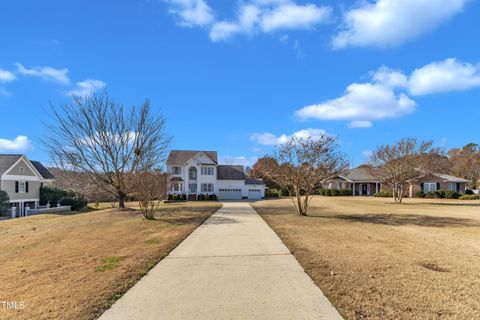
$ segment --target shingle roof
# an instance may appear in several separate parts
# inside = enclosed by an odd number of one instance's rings
[[[35,161],[31,160],[30,161],[35,168],[40,174],[44,179],[53,179],[55,178],[51,172],[41,163],[39,161]]]
[[[265,184],[262,179],[251,178],[247,178],[245,182],[246,185],[263,185]]]
[[[22,157],[22,155],[16,154],[1,154],[0,157],[0,176],[4,174],[8,169],[10,169],[15,162]]]
[[[434,173],[434,175],[443,179],[450,182],[463,183],[468,183],[472,181],[465,179],[449,175],[446,174]]]
[[[185,181],[180,177],[173,177],[169,180],[172,181]]]
[[[216,163],[218,163],[217,155],[217,151],[212,151],[190,150],[172,150],[169,155],[167,161],[166,160],[167,165],[184,165],[187,161],[191,159],[196,155],[201,152],[205,153],[210,159]]]
[[[217,168],[217,179],[220,180],[245,180],[246,176],[244,171],[244,167],[240,165],[218,165]]]
[[[354,168],[349,170],[348,173],[344,174],[342,177],[354,182],[374,182],[379,180],[374,176],[369,168],[365,166],[361,166],[361,167]]]

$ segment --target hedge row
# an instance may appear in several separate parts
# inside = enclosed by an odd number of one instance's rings
[[[461,196],[458,198],[461,200],[480,200],[480,195],[470,194],[466,194]]]
[[[352,196],[352,192],[354,191],[347,189],[320,189],[318,193],[319,195],[326,196]]]
[[[47,187],[41,187],[40,190],[40,205],[47,205],[48,202],[52,207],[57,205],[58,202],[63,206],[71,206],[71,210],[79,210],[87,206],[88,202],[84,195],[75,192],[70,190],[66,190],[57,188]]]
[[[394,196],[393,195],[391,192],[385,191],[381,191],[376,193],[375,192],[374,197],[390,198]]]
[[[266,192],[265,190],[265,198],[278,198],[280,197],[280,193],[277,191],[271,191],[267,190]]]

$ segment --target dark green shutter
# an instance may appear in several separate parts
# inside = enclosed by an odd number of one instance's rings
[[[15,181],[15,193],[18,193],[19,191],[19,182],[17,181]]]
[[[437,182],[437,190],[440,190],[440,183]]]
[[[29,183],[27,180],[25,183],[25,192],[28,193],[29,191]]]

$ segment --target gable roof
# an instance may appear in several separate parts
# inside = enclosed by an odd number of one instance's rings
[[[449,175],[445,174],[437,173],[433,173],[433,175],[434,175],[449,182],[464,183],[468,183],[472,181],[465,179]]]
[[[217,180],[245,180],[246,176],[244,171],[244,167],[240,165],[218,165],[217,168]]]
[[[23,155],[15,154],[0,154],[0,176],[2,175],[12,167],[22,156]]]
[[[356,168],[351,169],[345,174],[340,177],[343,178],[349,181],[354,182],[376,182],[379,180],[374,176],[369,168],[365,166],[361,166]]]
[[[55,178],[51,172],[41,163],[39,161],[35,161],[31,160],[30,161],[35,168],[40,174],[44,179],[53,179]]]
[[[215,164],[218,163],[217,155],[217,151],[211,151],[191,150],[172,150],[169,154],[167,161],[166,160],[167,165],[183,165],[188,161],[194,157],[199,153],[202,152],[208,156]]]

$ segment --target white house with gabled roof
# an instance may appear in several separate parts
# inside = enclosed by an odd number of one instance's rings
[[[176,150],[172,150],[166,162],[169,175],[168,182],[168,194],[184,195],[190,200],[196,200],[201,195],[217,195],[220,200],[263,199],[265,192],[265,185],[262,180],[249,178],[247,177],[243,166],[233,165],[219,165],[217,151]]]

